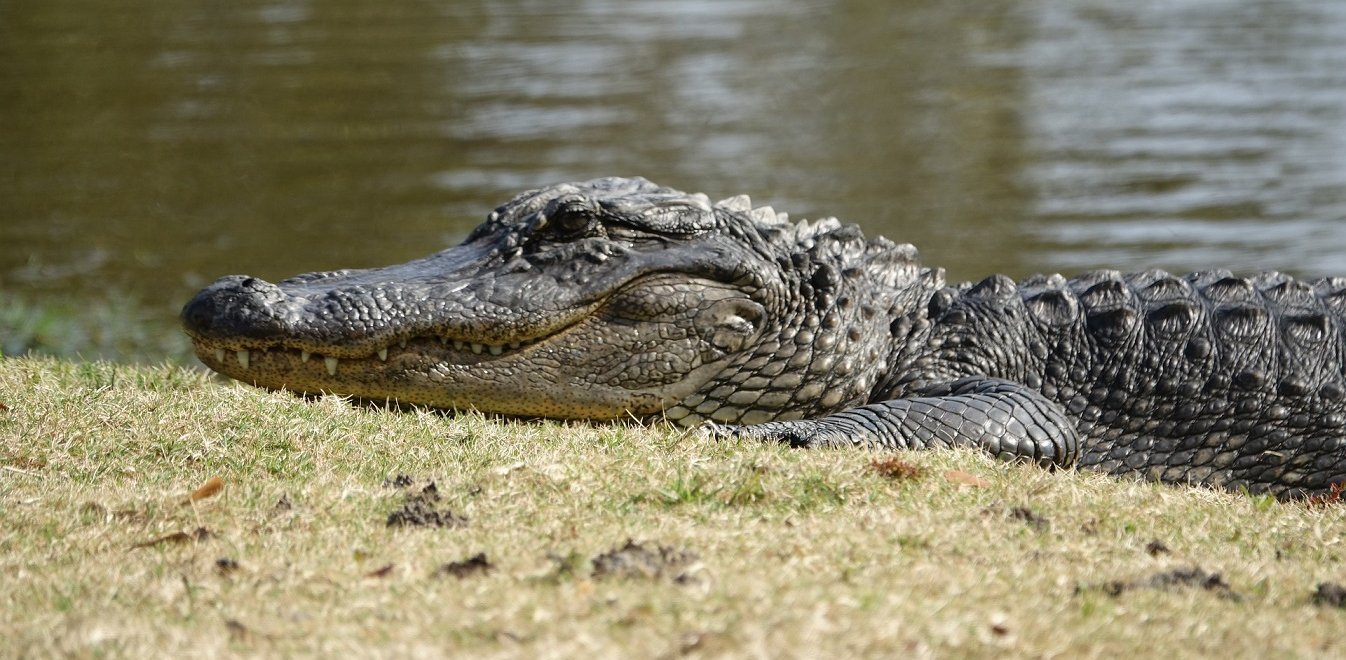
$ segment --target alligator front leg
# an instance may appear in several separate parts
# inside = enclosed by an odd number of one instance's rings
[[[717,434],[788,443],[798,447],[849,446],[902,449],[947,448],[957,446],[978,447],[1004,460],[1024,460],[1047,466],[1073,465],[1079,454],[1079,434],[1060,406],[1025,386],[1003,380],[975,377],[927,387],[916,398],[892,400],[850,409],[823,418],[715,428]]]

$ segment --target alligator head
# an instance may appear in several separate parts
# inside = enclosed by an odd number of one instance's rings
[[[943,281],[917,266],[913,248],[863,236],[831,219],[792,225],[769,208],[752,209],[745,196],[712,204],[704,194],[687,194],[638,179],[607,178],[543,188],[521,194],[496,209],[461,245],[409,263],[383,268],[303,274],[274,284],[246,276],[226,276],[200,292],[183,308],[182,321],[200,359],[213,370],[262,387],[312,393],[327,392],[368,399],[523,416],[607,419],[665,414],[689,424],[711,417],[725,421],[761,421],[818,412],[819,405],[762,405],[705,404],[710,392],[732,382],[742,386],[766,360],[815,349],[813,345],[862,323],[858,307],[837,305],[848,277],[867,272],[899,292],[921,278],[927,293]],[[855,366],[833,408],[861,399],[874,384],[876,365]],[[796,391],[803,387],[797,375],[783,384]],[[828,386],[836,374],[819,375],[818,387]],[[858,357],[877,361],[877,347]],[[901,306],[900,292],[882,304]],[[876,331],[887,335],[889,316]],[[826,348],[839,351],[835,336]]]

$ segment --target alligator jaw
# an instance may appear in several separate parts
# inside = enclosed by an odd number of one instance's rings
[[[193,338],[197,356],[211,369],[243,382],[270,389],[310,393],[326,392],[366,399],[530,417],[613,419],[631,415],[657,415],[691,394],[723,366],[722,354],[710,347],[695,329],[693,315],[705,319],[707,310],[729,309],[741,304],[731,290],[708,282],[709,297],[702,291],[676,305],[668,319],[646,319],[648,326],[632,325],[631,313],[639,300],[661,306],[679,295],[664,288],[670,278],[657,274],[632,281],[605,300],[587,307],[571,322],[552,334],[499,345],[431,337],[414,337],[350,358],[281,345],[253,348],[238,340],[219,342],[198,332]],[[550,364],[590,364],[592,371],[547,369]],[[677,365],[672,372],[651,375],[650,362]],[[640,345],[650,336],[660,336],[666,341],[653,347]],[[629,331],[607,333],[615,325]]]

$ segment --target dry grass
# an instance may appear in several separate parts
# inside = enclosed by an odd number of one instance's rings
[[[220,383],[196,371],[0,357],[0,610],[0,656],[261,655],[445,656],[983,656],[1346,656],[1346,609],[1312,599],[1319,582],[1346,583],[1346,507],[1313,508],[1239,495],[1121,481],[1089,473],[1053,473],[961,452],[879,455],[858,451],[803,452],[780,447],[704,440],[665,429],[493,421],[477,416],[355,408],[333,398],[311,401]],[[388,526],[389,514],[404,507],[414,520],[451,524]]]

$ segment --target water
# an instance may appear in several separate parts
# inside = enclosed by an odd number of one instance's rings
[[[242,272],[275,279],[303,271],[401,262],[457,242],[495,205],[523,188],[602,175],[635,175],[720,198],[743,192],[799,216],[834,215],[896,240],[913,242],[957,278],[1109,267],[1276,269],[1310,275],[1346,273],[1346,4],[1337,0],[1070,0],[859,2],[751,0],[612,0],[371,3],[352,0],[110,3],[88,0],[0,0],[0,295],[101,297],[114,290],[163,306],[163,323],[195,289],[223,274]]]

